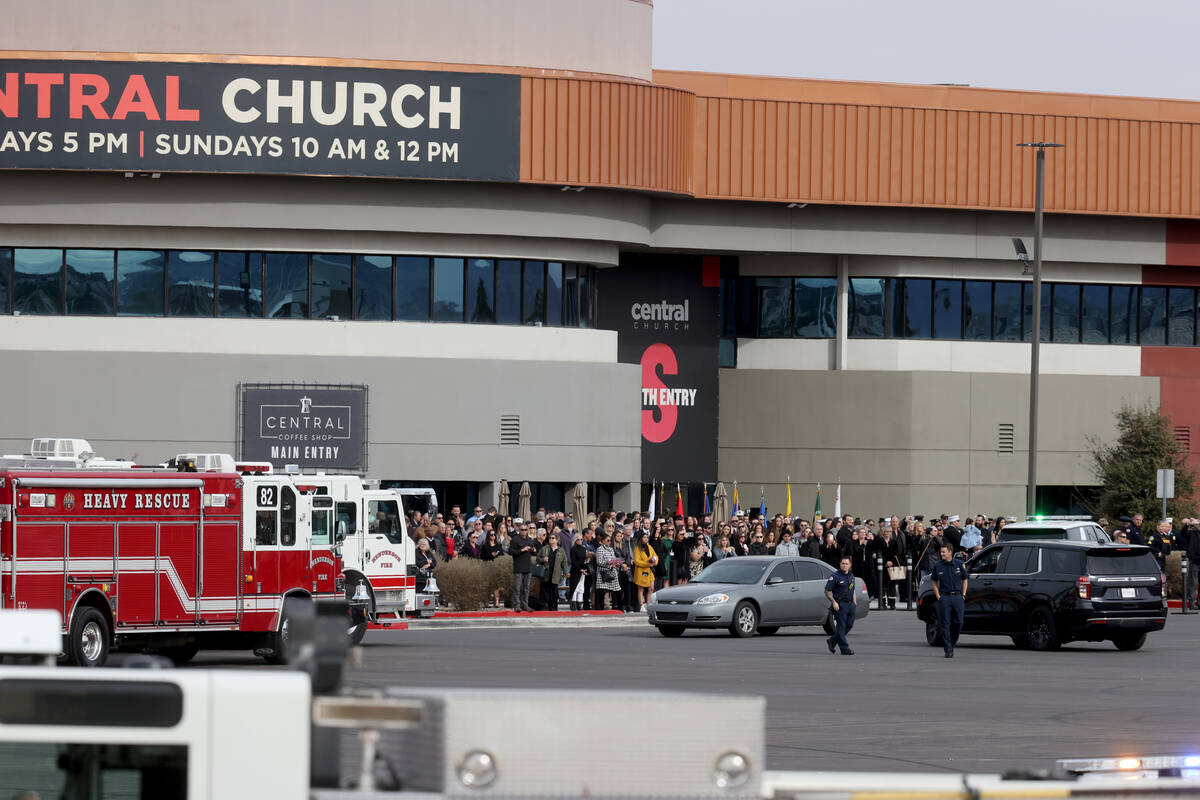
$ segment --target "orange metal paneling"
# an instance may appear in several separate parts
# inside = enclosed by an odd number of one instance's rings
[[[625,82],[585,79],[522,77],[521,153],[520,178],[523,182],[611,187],[680,194],[691,194],[696,130],[693,126],[695,95],[685,90]],[[756,130],[753,118],[745,123],[747,131]],[[765,119],[758,124],[760,130],[765,127]],[[763,144],[763,159],[769,157]]]

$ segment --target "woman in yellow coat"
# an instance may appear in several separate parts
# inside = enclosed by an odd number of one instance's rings
[[[636,587],[639,605],[639,611],[644,611],[654,585],[654,568],[658,562],[657,554],[649,542],[649,531],[643,530],[637,533],[633,549],[633,580]]]

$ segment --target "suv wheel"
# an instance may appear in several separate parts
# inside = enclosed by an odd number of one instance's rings
[[[1134,651],[1139,649],[1144,645],[1147,635],[1143,630],[1142,632],[1124,633],[1118,635],[1114,637],[1113,642],[1117,649],[1123,651]]]
[[[1048,608],[1043,606],[1035,608],[1030,614],[1027,623],[1027,636],[1030,648],[1036,651],[1045,651],[1057,649],[1060,645],[1053,616]]]

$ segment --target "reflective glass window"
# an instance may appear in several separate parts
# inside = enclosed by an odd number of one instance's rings
[[[978,341],[985,341],[990,339],[992,334],[992,283],[987,281],[965,281],[964,286],[964,339]]]
[[[791,298],[792,278],[760,278],[755,279],[758,296],[759,319],[757,335],[762,338],[791,337]]]
[[[546,300],[546,325],[554,327],[562,326],[563,265],[558,262],[548,262],[547,267]]]
[[[1111,287],[1111,314],[1110,318],[1111,342],[1115,344],[1131,344],[1136,343],[1137,306],[1137,287],[1125,285]]]
[[[395,307],[397,320],[414,321],[428,321],[430,317],[430,259],[426,257],[398,256],[395,260]]]
[[[1077,284],[1054,284],[1053,289],[1053,322],[1052,333],[1054,342],[1063,343],[1076,343],[1080,341],[1081,287]]]
[[[351,318],[351,299],[352,259],[351,255],[333,254],[312,254],[312,269],[311,306],[313,319],[325,319],[336,317],[343,320]]]
[[[544,322],[545,312],[545,263],[540,261],[525,261],[524,266],[523,291],[523,314],[522,321],[526,326]]]
[[[17,248],[14,252],[14,310],[22,314],[37,315],[55,315],[63,313],[63,251],[59,249],[39,249]]]
[[[888,280],[879,278],[850,278],[849,336],[853,338],[883,338],[885,334],[885,292]]]
[[[1104,285],[1087,284],[1082,287],[1082,342],[1087,343],[1107,343],[1109,332],[1109,287]]]
[[[494,262],[490,259],[469,259],[467,270],[467,300],[468,320],[473,323],[495,323],[494,291],[495,275]]]
[[[460,258],[434,258],[433,320],[440,322],[463,322],[464,284],[464,260]]]
[[[213,284],[214,276],[214,254],[210,251],[171,251],[168,255],[168,314],[172,316],[211,317],[214,312]]]
[[[265,306],[266,316],[270,318],[307,318],[309,305],[308,297],[309,277],[308,254],[286,253],[267,253],[265,257]]]
[[[594,323],[594,305],[592,291],[594,283],[594,269],[589,266],[579,265],[579,327],[591,328]]]
[[[932,279],[903,279],[903,295],[902,326],[900,334],[903,338],[930,338],[932,334],[932,312],[931,305]]]
[[[501,324],[520,324],[521,318],[521,264],[520,260],[502,259],[497,262],[496,271],[496,321]],[[571,289],[575,289],[574,272],[573,266],[570,270],[572,279],[570,283]]]
[[[11,281],[13,257],[11,249],[0,248],[0,314],[7,314],[11,312]]]
[[[1190,346],[1194,343],[1196,294],[1195,290],[1191,288],[1170,288],[1168,299],[1169,308],[1168,325],[1168,337],[1167,344],[1177,346]]]
[[[1166,289],[1162,287],[1141,287],[1141,294],[1139,312],[1139,343],[1143,345],[1164,345],[1166,341]]]
[[[832,278],[794,278],[793,294],[794,334],[799,337],[808,338],[834,338],[836,334],[836,312],[837,278]]]
[[[1041,287],[1040,328],[1041,328],[1040,341],[1045,342],[1050,341],[1051,318],[1051,301],[1052,285],[1044,282]],[[1022,284],[1023,310],[1024,321],[1023,328],[1023,341],[1031,341],[1032,319],[1032,300],[1033,288],[1032,283]]]
[[[580,324],[579,319],[578,275],[579,269],[577,265],[567,264],[564,270],[564,307],[563,311],[564,321],[564,326],[577,328]]]
[[[66,313],[81,315],[113,315],[115,311],[114,282],[115,270],[115,251],[108,249],[68,249],[65,256],[66,272]]]
[[[164,316],[164,299],[165,256],[162,251],[130,250],[118,250],[117,257],[118,314],[128,316]]]
[[[933,307],[933,334],[935,339],[961,339],[963,323],[962,294],[962,282],[955,280],[936,280],[934,284]]]
[[[993,304],[994,314],[992,339],[998,341],[1022,341],[1022,284],[1015,282],[997,282],[994,286],[994,299]]]
[[[258,253],[249,253],[238,251],[223,251],[217,253],[217,289],[218,315],[224,317],[261,318],[262,314],[263,283],[262,255]]]
[[[391,256],[365,255],[355,256],[354,290],[355,300],[354,318],[360,320],[392,320],[392,292],[393,280],[392,271],[393,261]]]

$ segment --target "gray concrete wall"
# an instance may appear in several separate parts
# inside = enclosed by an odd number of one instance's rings
[[[43,0],[5,4],[5,24],[0,27],[0,50],[256,55],[437,62],[528,67],[601,73],[650,80],[652,4],[633,0],[357,0],[352,3],[333,3],[316,0],[113,0],[101,4],[75,0]]]
[[[842,479],[844,510],[864,517],[895,513],[1023,513],[1028,450],[1028,377],[1014,374],[837,371],[721,370],[720,389],[719,476],[728,486],[737,479],[747,503],[761,483],[771,512],[784,510],[786,476],[792,476],[794,513],[811,515],[817,481],[822,482],[824,514],[832,514],[835,484]],[[1158,378],[1087,376],[1043,376],[1039,417],[1038,485],[1093,485],[1087,459],[1088,437],[1111,438],[1115,433],[1114,415],[1123,403],[1159,403]],[[1010,455],[997,453],[998,424],[1013,423],[1016,451]]]
[[[613,403],[612,396],[636,398],[641,379],[637,365],[402,357],[314,357],[301,355],[22,351],[0,352],[0,372],[4,377],[4,412],[0,419],[0,452],[26,453],[31,437],[60,435],[87,438],[99,454],[154,463],[181,451],[234,452],[237,420],[236,387],[239,382],[366,383],[369,387],[369,475],[382,479],[578,481],[624,483],[640,479],[640,417],[635,402]],[[499,415],[520,414],[521,446],[499,446]]]

